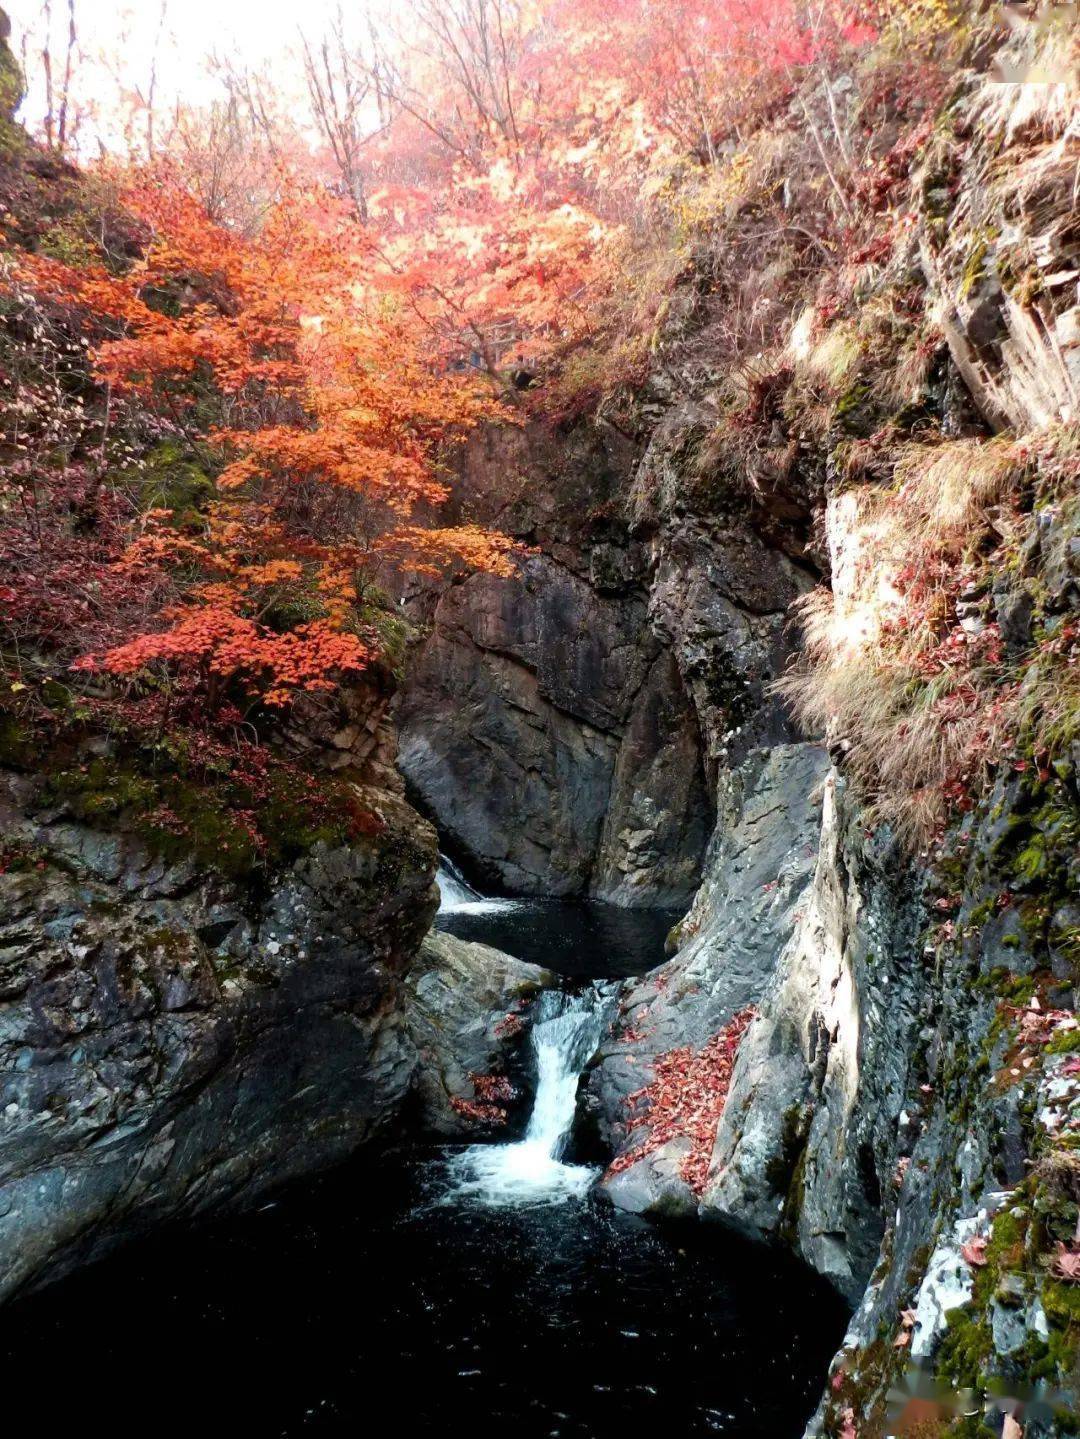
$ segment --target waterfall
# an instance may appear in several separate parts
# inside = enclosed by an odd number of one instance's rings
[[[511,913],[521,908],[520,901],[509,899],[497,899],[484,897],[467,883],[456,866],[441,854],[437,878],[440,894],[439,915],[462,913],[472,915]]]
[[[550,1203],[584,1195],[598,1175],[591,1167],[564,1164],[561,1159],[573,1124],[579,1075],[599,1043],[615,986],[609,983],[595,983],[576,995],[550,990],[541,997],[530,1038],[537,1069],[537,1087],[533,1108],[524,1139],[515,1143],[474,1145],[453,1158],[450,1165],[451,1191],[447,1198],[466,1198],[488,1206]]]
[[[456,867],[444,856],[440,855],[440,860],[437,878],[440,895],[439,913],[451,911],[480,900],[481,896],[467,884]]]

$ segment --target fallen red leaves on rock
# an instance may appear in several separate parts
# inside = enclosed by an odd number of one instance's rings
[[[515,1038],[522,1032],[525,1026],[525,1022],[521,1015],[512,1012],[505,1015],[495,1026],[493,1031],[496,1038],[508,1040]]]
[[[963,1258],[970,1267],[983,1267],[987,1264],[986,1251],[989,1237],[982,1235],[973,1238],[961,1246],[960,1251]]]
[[[493,1125],[504,1125],[508,1118],[507,1106],[518,1097],[518,1091],[507,1077],[499,1075],[469,1074],[475,1097],[471,1100],[456,1096],[450,1097],[450,1106],[460,1115],[478,1124]]]
[[[697,1196],[704,1192],[718,1123],[723,1112],[741,1039],[757,1013],[752,1006],[740,1011],[700,1050],[684,1047],[670,1051],[654,1060],[652,1083],[628,1095],[626,1102],[633,1124],[648,1124],[647,1138],[611,1162],[609,1174],[621,1173],[672,1140],[689,1137],[692,1147],[681,1166],[681,1175]]]

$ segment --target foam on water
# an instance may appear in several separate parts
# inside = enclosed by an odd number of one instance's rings
[[[499,1145],[473,1145],[452,1158],[448,1168],[449,1189],[444,1200],[468,1200],[490,1207],[552,1203],[583,1196],[595,1181],[599,1171],[590,1167],[563,1163],[561,1159],[573,1124],[579,1076],[599,1042],[613,986],[596,982],[575,995],[552,991],[544,993],[530,1039],[536,1062],[537,1090],[526,1134],[521,1141]]]

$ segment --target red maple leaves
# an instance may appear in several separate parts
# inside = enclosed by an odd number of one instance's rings
[[[960,1246],[961,1255],[970,1268],[979,1268],[985,1266],[987,1262],[986,1252],[988,1244],[988,1235],[977,1235]]]
[[[626,1097],[632,1125],[648,1124],[648,1133],[644,1140],[614,1160],[608,1172],[621,1173],[674,1139],[690,1139],[692,1148],[681,1164],[681,1175],[696,1195],[702,1195],[706,1186],[717,1127],[725,1106],[740,1043],[757,1012],[750,1006],[737,1013],[702,1049],[678,1048],[658,1057],[653,1064],[653,1081]]]
[[[505,1040],[512,1040],[521,1034],[525,1027],[525,1021],[521,1014],[510,1012],[497,1022],[493,1031],[495,1037]]]
[[[246,237],[213,224],[167,168],[149,180],[136,176],[124,199],[143,224],[144,252],[122,273],[25,254],[14,257],[8,286],[20,302],[55,320],[67,349],[87,346],[105,408],[95,474],[85,476],[85,499],[78,499],[80,467],[69,462],[62,484],[9,472],[36,510],[0,538],[17,578],[8,588],[11,619],[25,615],[29,640],[37,641],[53,609],[60,631],[85,615],[77,668],[128,677],[192,677],[212,710],[228,700],[281,708],[302,693],[333,690],[379,659],[380,639],[363,612],[372,577],[392,566],[434,570],[449,565],[507,572],[510,541],[476,527],[423,529],[408,523],[415,508],[441,505],[450,491],[436,472],[438,448],[493,410],[474,380],[433,363],[430,335],[421,318],[392,303],[362,227],[328,196],[286,185],[258,232]],[[110,407],[198,462],[204,492],[196,505],[141,504],[139,459],[120,504],[116,482],[104,483]]]
[[[508,1119],[508,1105],[518,1098],[518,1090],[506,1076],[496,1075],[469,1074],[469,1079],[474,1091],[474,1098],[470,1100],[459,1096],[451,1096],[449,1105],[456,1112],[474,1123],[497,1126],[504,1125]]]
[[[1058,1278],[1070,1283],[1080,1283],[1080,1246],[1074,1243],[1070,1244],[1059,1243],[1056,1249],[1052,1267],[1053,1274]]]

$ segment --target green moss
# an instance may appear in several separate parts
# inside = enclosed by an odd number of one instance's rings
[[[790,1106],[782,1116],[780,1131],[780,1142],[777,1150],[766,1166],[765,1173],[767,1180],[774,1191],[780,1191],[789,1187],[795,1174],[804,1143],[804,1123],[802,1107],[797,1103]]]
[[[780,1232],[787,1238],[793,1237],[804,1205],[806,1177],[809,1147],[804,1144],[795,1158],[793,1167],[789,1168],[790,1178],[784,1200]]]
[[[851,417],[860,409],[870,395],[870,387],[864,383],[856,383],[837,402],[835,413],[837,419],[842,421]]]
[[[1058,1239],[1074,1231],[1077,1206],[1037,1170],[1014,1192],[1014,1203],[996,1216],[991,1228],[983,1264],[975,1274],[971,1303],[950,1312],[936,1363],[939,1373],[958,1387],[984,1388],[994,1392],[1017,1392],[1017,1385],[1032,1385],[1044,1379],[1056,1387],[1074,1384],[1080,1350],[1080,1288],[1046,1274],[1050,1252]],[[992,1306],[1002,1298],[1002,1282],[1006,1275],[1022,1275],[1028,1295],[1037,1287],[1051,1332],[1045,1341],[1030,1333],[1022,1349],[1006,1358],[995,1353],[991,1323]]]
[[[993,1340],[989,1324],[984,1315],[973,1314],[967,1306],[948,1311],[946,1318],[947,1328],[937,1357],[936,1366],[939,1373],[959,1388],[976,1388],[981,1386],[984,1371],[993,1352]]]
[[[905,1277],[905,1282],[909,1288],[914,1289],[920,1284],[926,1272],[934,1247],[928,1243],[918,1247],[914,1252]]]
[[[0,159],[8,159],[25,147],[26,143],[25,131],[15,121],[14,116],[22,100],[24,92],[24,76],[6,41],[0,41]]]
[[[45,679],[40,689],[39,696],[43,704],[49,709],[55,711],[64,711],[69,709],[74,703],[73,691],[66,685],[53,678]]]
[[[990,919],[995,911],[995,902],[992,895],[974,907],[967,916],[966,925],[974,931],[981,929]]]
[[[1080,1341],[1080,1286],[1049,1278],[1044,1282],[1042,1294],[1043,1306],[1049,1321],[1063,1330],[1076,1329],[1075,1339]]]
[[[1003,966],[996,966],[987,974],[982,975],[975,981],[975,988],[995,995],[1002,1004],[1019,1007],[1029,1002],[1036,992],[1035,978],[1030,975],[1017,974]]]
[[[130,472],[124,477],[134,482],[142,509],[162,509],[172,511],[174,523],[184,525],[199,522],[203,511],[215,493],[213,481],[199,463],[175,440],[160,442],[142,458],[136,470]]]
[[[975,241],[964,266],[960,283],[960,296],[966,299],[986,273],[985,263],[989,248],[988,239],[984,236]]]
[[[944,1432],[951,1439],[1000,1439],[999,1432],[988,1425],[981,1412],[962,1415],[950,1423]]]
[[[1018,855],[1015,866],[1018,877],[1026,883],[1032,883],[1044,877],[1047,873],[1051,864],[1046,837],[1037,833],[1031,838]]]
[[[45,785],[45,797],[48,802],[69,801],[74,811],[80,818],[91,819],[107,818],[132,809],[143,809],[153,804],[158,792],[154,780],[119,766],[113,761],[99,758],[72,769],[60,769],[48,775]]]
[[[114,733],[105,753],[87,754],[77,708],[64,711],[60,733],[34,733],[18,716],[0,709],[0,764],[37,775],[39,802],[58,807],[99,828],[136,834],[155,852],[172,862],[189,857],[232,878],[285,867],[320,843],[330,847],[356,843],[381,831],[379,822],[362,810],[346,777],[312,777],[265,752],[254,770],[247,770],[222,747],[212,750],[179,730],[154,742]]]
[[[392,597],[379,587],[369,586],[365,591],[363,603],[356,608],[352,627],[359,633],[374,633],[377,638],[379,652],[392,674],[399,679],[403,677],[409,647],[415,638],[415,630],[405,617]]]
[[[1028,1213],[1016,1206],[1000,1212],[994,1219],[986,1252],[987,1272],[992,1279],[995,1287],[1000,1273],[1013,1270],[1022,1262],[1024,1245],[1029,1223]],[[986,1282],[980,1275],[980,1280],[985,1286]]]
[[[826,1416],[826,1433],[839,1434],[842,1430],[842,1411],[849,1407],[858,1416],[874,1413],[904,1361],[905,1351],[894,1347],[889,1338],[880,1335],[851,1357],[853,1362],[842,1371],[839,1386],[830,1386]],[[868,1431],[860,1426],[860,1435],[881,1433],[877,1427]]]
[[[676,954],[686,941],[693,936],[697,929],[696,923],[692,925],[692,910],[674,924],[668,932],[665,939],[665,955],[670,956]]]
[[[21,769],[33,764],[37,749],[33,736],[17,716],[9,712],[0,710],[0,765]]]
[[[1018,1369],[1033,1383],[1041,1379],[1055,1378],[1057,1367],[1050,1344],[1031,1333],[1020,1351],[1013,1356],[1013,1361]]]
[[[38,246],[41,253],[74,269],[87,269],[100,263],[100,248],[89,238],[77,217],[68,215],[58,219],[44,231]]]
[[[1004,1275],[1028,1271],[1030,1267],[1029,1246],[1030,1211],[1022,1205],[1014,1205],[998,1213],[992,1224],[985,1253],[985,1264],[975,1272],[971,1302],[946,1314],[947,1328],[936,1361],[938,1372],[958,1388],[983,1388],[993,1381],[992,1370],[996,1354],[991,1325],[991,1311]]]

